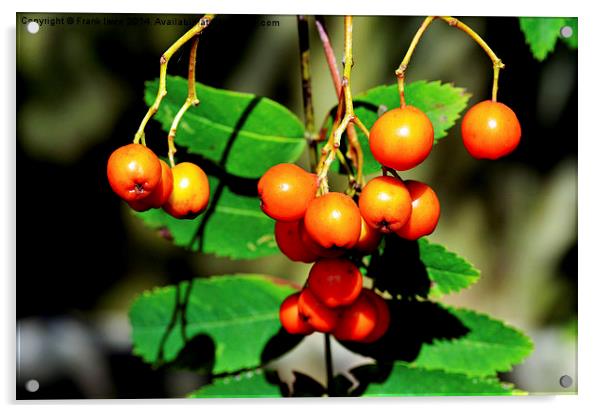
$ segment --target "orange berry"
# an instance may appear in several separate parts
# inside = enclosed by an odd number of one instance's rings
[[[418,108],[410,106],[390,110],[377,119],[370,131],[369,142],[371,151],[375,159],[383,165],[398,170],[408,170],[422,163],[428,156],[432,148],[434,140],[434,132],[432,124],[427,116]]]
[[[120,197],[128,202],[144,199],[150,195],[159,184],[161,179],[161,165],[157,156],[148,148],[141,144],[134,144],[133,143],[121,147],[117,149],[111,154],[107,163],[107,175],[109,183],[113,191]]]
[[[293,222],[276,221],[275,228],[275,239],[278,246],[283,254],[293,261],[308,263],[316,261],[320,256],[316,254],[302,241],[300,233],[300,227],[302,227],[302,221],[291,221]]]
[[[163,206],[165,211],[176,218],[185,219],[193,219],[206,209],[209,201],[210,190],[207,176],[201,168],[194,164],[189,162],[183,162],[176,165],[172,168],[173,178],[173,189],[167,201]]]
[[[299,313],[306,319],[307,323],[313,327],[317,331],[326,333],[331,331],[336,327],[339,317],[339,312],[335,309],[328,307],[317,298],[309,289],[305,288],[300,294],[298,302]]]
[[[168,199],[173,189],[173,175],[171,169],[167,163],[162,160],[159,160],[161,165],[161,178],[160,182],[150,195],[142,199],[128,202],[131,208],[139,212],[145,211],[152,208],[160,208]]]
[[[359,210],[354,201],[348,196],[344,194],[335,192],[330,192],[311,201],[307,209],[304,219],[304,227],[311,239],[324,248],[330,249],[334,247],[349,249],[355,246],[359,238],[361,230],[361,218]]]
[[[409,180],[404,182],[410,193],[412,201],[412,211],[410,217],[404,226],[397,230],[396,234],[403,238],[411,240],[415,240],[423,236],[431,234],[437,226],[440,214],[440,204],[436,194],[429,186],[421,182]]]
[[[471,156],[478,159],[497,159],[510,153],[518,146],[521,136],[521,126],[514,112],[509,107],[502,103],[488,100],[478,103],[470,108],[463,118],[461,128],[463,141],[464,145]]]
[[[385,334],[389,327],[390,323],[390,313],[389,308],[385,300],[381,296],[370,290],[364,289],[364,293],[374,306],[376,310],[377,320],[375,328],[372,331],[362,342],[369,343],[377,341]]]
[[[296,221],[302,219],[310,201],[314,199],[318,186],[317,175],[310,173],[295,165],[283,163],[271,167],[261,178],[258,183],[258,193],[261,203],[261,208],[267,215],[276,220],[281,221]]]
[[[317,298],[328,307],[337,307],[351,304],[358,296],[362,290],[362,275],[358,268],[350,261],[346,259],[336,258],[326,258],[318,261],[311,268],[308,279],[308,287]]]
[[[396,178],[388,176],[381,176],[373,179],[365,186],[360,195],[359,200],[359,208],[362,216],[369,225],[383,233],[389,233],[397,230],[403,226],[409,218],[411,211],[411,198],[409,192],[403,182]]]
[[[363,253],[368,254],[374,252],[378,247],[380,243],[382,237],[382,233],[368,224],[362,216],[361,231],[360,236],[356,245],[354,248],[359,251]]]
[[[301,317],[298,307],[298,302],[300,293],[294,293],[286,298],[281,305],[279,315],[280,321],[284,329],[290,334],[301,334],[305,335],[313,332],[313,328]]]
[[[356,301],[349,306],[344,308],[339,321],[333,333],[338,340],[345,341],[361,341],[367,338],[375,328],[377,323],[377,311],[374,305],[365,292],[367,290],[362,290]]]

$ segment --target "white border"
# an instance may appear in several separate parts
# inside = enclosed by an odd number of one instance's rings
[[[602,25],[596,15],[593,2],[558,1],[530,2],[522,0],[509,0],[491,2],[459,0],[449,1],[396,1],[374,0],[358,2],[313,0],[207,1],[174,0],[152,4],[128,1],[106,1],[56,0],[52,2],[22,0],[16,6],[2,2],[3,38],[1,46],[5,64],[0,65],[3,97],[1,116],[5,134],[1,139],[0,186],[3,191],[0,206],[1,232],[0,261],[3,265],[4,293],[0,366],[4,369],[0,377],[1,400],[12,410],[28,411],[42,408],[47,412],[79,412],[84,408],[94,411],[143,409],[149,412],[165,412],[166,407],[175,404],[180,408],[192,410],[207,409],[211,411],[233,410],[305,412],[320,406],[331,409],[341,405],[350,411],[364,411],[373,405],[382,408],[392,407],[409,411],[414,408],[466,412],[506,412],[510,409],[543,409],[547,412],[588,411],[601,405],[600,376],[600,333],[599,302],[601,271],[598,262],[601,229],[599,220],[600,198],[600,144],[602,137],[600,122],[600,88],[596,73],[602,67],[599,51]],[[142,12],[197,13],[202,12],[270,14],[338,14],[371,15],[388,14],[421,15],[427,14],[531,16],[579,16],[579,68],[578,72],[579,114],[579,260],[579,396],[501,398],[355,399],[323,400],[255,400],[191,402],[183,401],[121,401],[26,403],[14,404],[15,297],[16,245],[15,201],[15,81],[15,15],[16,11],[60,12]],[[576,136],[566,136],[567,142]]]

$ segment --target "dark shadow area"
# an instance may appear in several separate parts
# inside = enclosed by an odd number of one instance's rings
[[[164,366],[166,367],[193,371],[203,375],[210,374],[215,364],[215,344],[211,337],[205,334],[200,334],[188,340],[182,348],[175,359]]]
[[[337,375],[334,379],[334,387],[336,392],[336,396],[342,397],[353,396],[361,396],[366,390],[369,385],[373,383],[384,383],[391,374],[393,366],[391,363],[380,363],[361,366],[351,370],[349,373],[356,379],[358,383],[354,383],[347,377],[343,375]]]
[[[295,379],[292,385],[292,393],[288,395],[291,397],[323,397],[326,393],[326,389],[318,382],[311,377],[296,371],[293,372]]]
[[[418,242],[405,240],[393,234],[384,237],[385,245],[383,251],[379,250],[372,255],[367,271],[367,276],[373,279],[375,288],[381,291],[386,291],[394,297],[400,296],[406,299],[412,299],[417,296],[425,299],[428,295],[431,283],[425,267],[420,258]]]
[[[248,104],[238,120],[229,138],[219,161],[216,168],[212,171],[219,174],[219,170],[225,171],[228,158],[235,141],[255,107],[258,105],[262,98],[255,96]],[[212,193],[210,203],[202,218],[196,233],[190,241],[189,246],[189,250],[193,245],[198,238],[199,243],[198,250],[203,251],[204,231],[211,216],[215,211],[219,200],[226,184],[221,178],[217,187]],[[203,167],[206,162],[198,162],[199,166]],[[256,185],[252,196],[256,196]],[[224,175],[226,172],[222,172]]]
[[[281,327],[279,330],[265,345],[261,355],[261,361],[262,365],[278,358],[287,353],[299,344],[305,336],[301,335],[293,335],[288,333]]]

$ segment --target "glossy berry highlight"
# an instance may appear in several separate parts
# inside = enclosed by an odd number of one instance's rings
[[[206,209],[209,201],[210,190],[207,176],[201,168],[194,164],[189,162],[183,162],[176,165],[172,168],[173,180],[173,190],[163,207],[166,212],[176,218],[183,219],[193,219]]]
[[[428,117],[417,108],[410,105],[390,110],[377,119],[370,131],[369,143],[372,154],[377,161],[387,167],[402,171],[412,169],[424,161],[431,151],[434,141],[434,129]]]
[[[318,186],[317,175],[310,173],[295,165],[283,163],[271,167],[260,179],[258,183],[258,193],[261,203],[261,208],[267,215],[276,220],[281,221],[296,221],[302,219],[310,201],[314,199]]]
[[[304,217],[304,227],[311,239],[323,248],[339,248],[350,249],[355,246],[359,238],[361,230],[361,218],[359,209],[351,197],[341,193],[335,192],[331,192],[314,199],[310,202]]]
[[[509,154],[518,146],[521,136],[521,127],[518,119],[514,112],[509,107],[502,103],[487,100],[474,105],[464,116],[461,127],[463,143],[470,155],[478,159],[489,159],[494,160]]]
[[[367,224],[376,229],[382,233],[390,233],[399,229],[406,223],[410,216],[412,208],[410,194],[404,183],[399,179],[388,176],[382,176],[371,179],[362,191],[359,198],[359,208],[362,216],[365,220]]]
[[[133,143],[121,147],[117,149],[111,154],[107,163],[107,175],[109,183],[113,191],[120,197],[128,202],[140,200],[149,196],[159,184],[161,179],[161,165],[158,158],[150,149],[143,145]]]

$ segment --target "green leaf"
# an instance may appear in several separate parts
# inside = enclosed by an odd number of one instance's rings
[[[427,272],[430,279],[433,283],[429,292],[429,296],[438,296],[459,291],[475,283],[480,278],[480,272],[464,259],[456,254],[445,249],[442,245],[431,243],[425,238],[418,239],[421,260],[426,267]]]
[[[495,378],[490,377],[484,378],[477,378],[455,373],[451,373],[438,370],[432,370],[411,366],[404,363],[395,363],[392,371],[384,383],[371,383],[363,396],[441,396],[464,395],[508,395],[517,394],[510,384],[500,382]]]
[[[531,49],[533,55],[538,61],[543,61],[549,53],[554,50],[557,40],[560,36],[560,30],[567,24],[565,18],[523,17],[519,17],[520,27],[524,34],[525,38]]]
[[[473,376],[483,376],[494,375],[498,372],[505,372],[511,370],[512,366],[521,362],[533,351],[533,345],[530,339],[518,330],[488,316],[464,309],[447,308],[449,312],[460,319],[460,321],[471,331],[460,338],[449,340],[436,339],[432,344],[424,344],[418,357],[413,363],[414,366],[432,369],[438,369],[454,373],[461,373]]]
[[[159,208],[135,214],[140,218],[151,228],[166,230],[176,246],[189,247],[193,250],[233,259],[254,259],[279,253],[274,237],[274,221],[268,217],[261,211],[258,197],[237,194],[231,191],[229,187],[210,176],[209,181],[211,189],[210,206],[207,212],[192,220],[183,220],[174,218]],[[216,191],[221,184],[221,189]],[[217,193],[219,197],[215,199]]]
[[[415,106],[423,111],[429,118],[433,125],[434,130],[435,142],[445,137],[449,128],[453,126],[466,106],[470,96],[464,89],[455,87],[448,83],[443,84],[439,81],[428,82],[424,81],[417,81],[405,85],[405,95],[407,104]],[[396,83],[395,85],[381,86],[376,87],[356,96],[355,101],[355,112],[369,130],[378,118],[379,109],[389,110],[399,106],[399,96]],[[376,172],[380,170],[380,165],[373,157],[369,147],[368,138],[357,127],[358,135],[365,157],[364,172],[367,174]]]
[[[269,99],[250,94],[219,89],[196,83],[196,89],[200,104],[189,109],[184,115],[180,123],[176,137],[176,144],[188,148],[188,152],[200,155],[222,166],[229,173],[246,178],[258,178],[273,164],[293,162],[297,160],[305,148],[304,127],[300,120],[285,107]],[[156,116],[165,131],[169,131],[174,117],[187,97],[187,79],[168,75],[166,85],[168,93],[164,99]],[[154,101],[158,88],[158,79],[146,83],[145,100],[149,106]]]
[[[565,37],[561,35],[561,38],[570,48],[575,49],[578,47],[578,18],[566,18],[565,24],[572,29],[572,33],[570,37]]]
[[[236,398],[281,397],[279,386],[271,383],[263,372],[250,371],[233,377],[227,377],[215,380],[211,384],[204,386],[188,395],[188,397],[195,398]]]
[[[130,320],[132,328],[133,352],[146,362],[160,364],[173,361],[184,346],[182,320],[186,320],[185,331],[188,340],[202,333],[208,335],[215,343],[215,361],[213,373],[217,374],[260,365],[262,351],[270,339],[280,330],[279,307],[284,298],[295,291],[287,281],[260,275],[228,275],[193,280],[143,293],[133,304],[130,310]],[[186,308],[180,313],[179,308]]]

